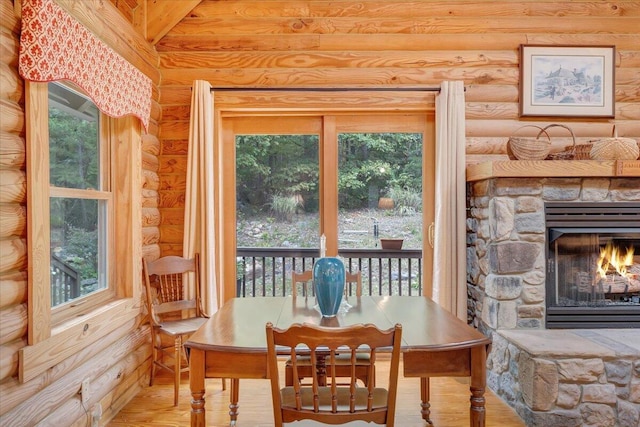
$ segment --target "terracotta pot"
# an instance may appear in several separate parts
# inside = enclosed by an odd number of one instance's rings
[[[380,199],[379,197],[378,208],[381,209],[393,209],[394,207],[394,202],[392,198],[385,197],[381,197]]]

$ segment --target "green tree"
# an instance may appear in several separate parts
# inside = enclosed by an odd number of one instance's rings
[[[239,211],[250,214],[268,208],[274,196],[302,195],[305,207],[306,212],[318,210],[318,137],[314,135],[246,135],[237,137],[236,152],[237,200]],[[377,197],[388,193],[394,188],[419,192],[422,178],[422,138],[420,134],[398,133],[352,133],[339,135],[339,188],[340,206],[348,209],[367,207],[373,194]]]
[[[340,206],[347,208],[359,208],[366,207],[372,194],[376,196],[386,195],[393,187],[413,189],[421,189],[422,166],[422,140],[420,134],[396,133],[358,133],[354,134],[340,134],[339,138],[340,156],[339,191],[340,197]]]
[[[240,210],[249,213],[267,208],[270,204],[274,195],[302,195],[305,201],[305,209],[317,209],[318,167],[318,138],[314,135],[247,135],[236,138],[236,166],[237,202]]]

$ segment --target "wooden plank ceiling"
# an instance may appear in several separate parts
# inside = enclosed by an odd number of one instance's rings
[[[113,5],[133,24],[134,28],[147,39],[150,43],[155,44],[196,7],[203,0],[110,0]]]

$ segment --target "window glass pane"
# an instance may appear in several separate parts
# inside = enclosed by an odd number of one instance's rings
[[[98,122],[99,114],[97,107],[86,97],[68,88],[56,83],[49,83],[49,139],[50,161],[50,182],[52,186],[82,189],[100,189],[99,128]]]
[[[237,295],[281,295],[290,294],[289,280],[292,271],[309,270],[312,265],[312,254],[300,255],[306,249],[317,248],[319,240],[319,174],[318,159],[319,135],[242,135],[236,137],[236,154],[237,270]],[[298,257],[285,261],[284,253],[291,255],[298,252]]]
[[[51,303],[53,308],[107,287],[106,272],[107,223],[108,202],[103,199],[90,198],[79,194],[80,197],[50,197]],[[58,83],[49,83],[49,146],[50,186],[71,189],[79,193],[88,190],[103,191],[101,171],[99,111],[90,99],[69,87]]]
[[[338,173],[338,245],[344,254],[347,249],[355,259],[350,259],[346,267],[350,272],[361,271],[365,293],[410,295],[420,293],[422,230],[422,134],[410,133],[340,133],[338,137],[339,168]],[[381,239],[402,239],[402,250],[393,249],[389,255],[388,247],[382,248]]]
[[[56,306],[102,289],[106,288],[105,259],[105,253],[106,239],[103,232],[105,227],[100,226],[104,223],[107,201],[73,198],[51,198],[50,209],[51,277],[52,306]]]
[[[339,248],[352,248],[356,249],[379,248],[379,239],[403,239],[403,249],[422,249],[422,134],[410,133],[342,133],[338,135],[339,153]]]
[[[258,247],[317,248],[319,231],[319,178],[318,155],[319,137],[315,135],[246,135],[237,137],[236,144],[237,247]]]

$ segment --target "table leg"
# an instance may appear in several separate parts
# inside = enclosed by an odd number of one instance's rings
[[[238,406],[239,396],[239,378],[232,378],[231,381],[230,404],[229,406],[230,424],[231,426],[235,426],[237,421],[239,404]]]
[[[485,427],[485,397],[484,397],[486,381],[486,364],[487,346],[477,346],[471,349],[471,373],[470,390],[471,394],[470,403],[470,427]]]
[[[429,377],[421,377],[420,380],[421,405],[421,412],[422,418],[430,425],[434,425],[430,419],[430,402],[429,404],[430,396],[430,390]]]
[[[204,367],[205,362],[204,351],[196,349],[191,349],[189,356],[190,360],[189,380],[190,378],[190,389],[192,397],[191,404],[191,427],[205,427],[205,390]]]

